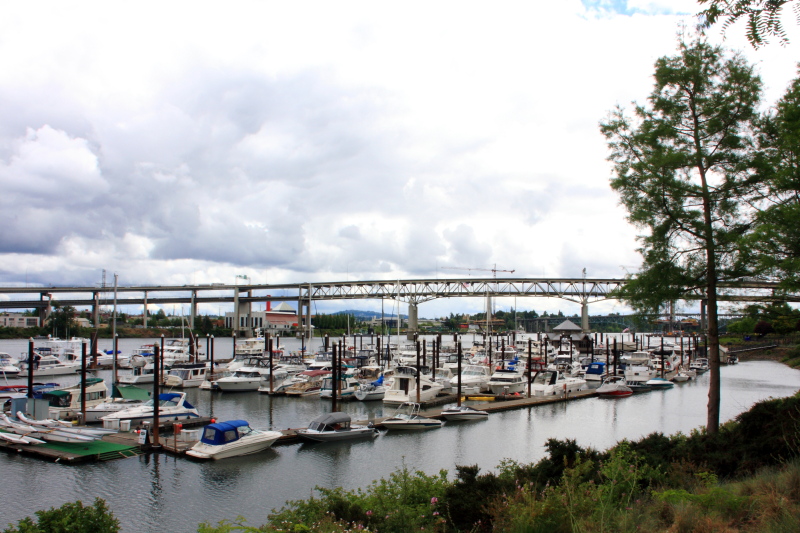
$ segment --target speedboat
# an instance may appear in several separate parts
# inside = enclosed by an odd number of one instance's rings
[[[690,363],[689,368],[693,370],[698,374],[703,373],[709,370],[709,363],[707,358],[698,358]]]
[[[671,381],[678,383],[689,381],[691,377],[688,373],[682,370],[679,370],[671,379]]]
[[[668,389],[673,387],[674,383],[664,378],[659,377],[655,377],[647,381],[646,384],[654,389]]]
[[[424,417],[419,414],[420,408],[420,403],[406,402],[400,405],[397,411],[392,417],[386,419],[381,423],[388,429],[416,430],[423,429],[438,428],[444,425],[442,421],[435,419]]]
[[[468,365],[461,371],[461,384],[462,390],[466,388],[478,388],[479,392],[485,392],[489,390],[488,383],[492,376],[490,369],[484,365]]]
[[[202,439],[185,452],[188,456],[200,459],[220,459],[256,453],[268,448],[282,436],[282,432],[260,430],[251,428],[246,420],[233,420],[225,422],[215,422],[204,427]]]
[[[624,397],[632,395],[633,391],[625,382],[624,378],[617,376],[610,376],[605,379],[600,387],[596,389],[597,395],[605,397]]]
[[[301,437],[309,440],[325,442],[346,440],[367,437],[372,438],[376,437],[379,433],[372,425],[364,426],[351,424],[351,418],[348,414],[340,412],[333,412],[321,416],[313,420],[307,428],[297,430],[296,433]]]
[[[199,417],[198,410],[186,401],[186,393],[161,393],[159,397],[159,422],[182,420]],[[154,403],[152,399],[139,406],[106,415],[101,418],[104,428],[118,430],[127,423],[130,428],[146,422],[153,423]]]
[[[84,423],[100,423],[102,417],[114,413],[142,405],[150,399],[150,392],[132,385],[120,385],[118,386],[113,386],[111,398],[106,399],[105,401],[94,406],[86,409]]]
[[[335,387],[337,390],[337,399],[342,400],[350,400],[355,398],[355,392],[360,385],[359,381],[352,375],[339,375],[338,385]],[[322,379],[324,380],[320,389],[320,399],[331,400],[333,396],[334,384],[333,376],[328,376]]]
[[[292,378],[291,384],[286,388],[285,393],[288,396],[297,396],[306,397],[315,395],[319,395],[324,377],[329,376],[332,372],[324,370],[307,370]]]
[[[448,421],[484,420],[488,418],[489,413],[485,411],[475,409],[468,406],[456,406],[443,410],[440,415]]]

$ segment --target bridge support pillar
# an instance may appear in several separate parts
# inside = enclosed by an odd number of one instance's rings
[[[47,301],[47,305],[40,308],[39,314],[40,318],[40,326],[45,326],[49,318],[52,311],[52,295],[48,293],[41,293],[40,296],[40,300]]]
[[[581,303],[581,328],[583,333],[589,333],[590,331],[589,324],[588,303],[585,299]]]
[[[408,318],[407,339],[411,341],[418,332],[418,302],[410,301],[408,309]],[[398,315],[398,321],[400,318]]]
[[[147,304],[148,295],[147,291],[144,291],[143,296],[143,328],[147,329],[148,321],[148,302]]]
[[[191,294],[190,315],[190,320],[189,325],[190,329],[195,329],[195,321],[197,314],[197,304],[196,300],[197,296],[197,291],[193,290]]]
[[[100,309],[99,300],[99,292],[93,292],[92,316],[92,321],[95,329],[99,327],[99,307]]]
[[[252,336],[252,330],[250,322],[251,318],[251,306],[250,302],[240,302],[240,291],[238,287],[234,289],[234,323],[232,329],[238,335]],[[245,316],[245,322],[242,324],[242,316]]]

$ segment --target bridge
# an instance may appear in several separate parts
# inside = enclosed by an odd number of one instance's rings
[[[208,284],[173,286],[74,286],[0,287],[0,294],[9,299],[0,303],[2,309],[38,309],[43,323],[47,319],[54,304],[91,308],[95,326],[99,325],[99,311],[101,307],[115,305],[141,305],[145,310],[149,304],[190,304],[190,326],[194,324],[199,303],[233,303],[236,324],[241,324],[239,317],[250,315],[253,303],[288,301],[297,302],[298,315],[306,317],[303,325],[306,335],[310,335],[311,307],[314,301],[331,300],[385,299],[401,301],[409,305],[409,331],[417,331],[418,305],[439,298],[478,297],[487,298],[487,309],[492,297],[539,297],[558,298],[581,305],[581,326],[588,332],[588,304],[614,298],[614,292],[626,283],[626,279],[548,278],[470,278],[321,282],[310,282],[291,284]],[[754,280],[743,280],[736,283],[721,284],[719,301],[800,301],[800,296],[775,296],[776,283]],[[686,295],[686,300],[700,300],[703,309],[704,297],[701,292]],[[145,327],[148,313],[143,312]]]

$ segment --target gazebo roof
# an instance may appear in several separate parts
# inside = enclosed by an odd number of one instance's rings
[[[552,329],[555,332],[563,332],[567,333],[572,332],[582,332],[582,327],[578,326],[569,320],[566,320]]]

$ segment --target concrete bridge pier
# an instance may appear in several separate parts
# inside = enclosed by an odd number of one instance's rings
[[[589,321],[588,306],[588,301],[584,299],[581,303],[581,323],[582,333],[590,333]]]
[[[196,300],[197,296],[197,291],[193,290],[191,293],[190,316],[189,326],[191,330],[195,328],[195,321],[197,314],[197,304]]]
[[[413,340],[419,329],[418,322],[418,302],[410,301],[408,309],[408,317],[407,340]],[[397,320],[400,320],[399,315]]]
[[[45,326],[51,314],[52,310],[52,295],[49,293],[40,293],[40,301],[47,301],[47,305],[40,308],[39,313],[40,321],[40,325]]]
[[[148,323],[148,302],[147,304],[148,295],[147,291],[144,291],[143,296],[143,326],[146,330]]]
[[[92,315],[92,321],[95,328],[99,328],[99,307],[100,309],[99,300],[99,292],[94,290],[93,294]]]
[[[252,336],[252,328],[250,323],[251,317],[251,304],[248,302],[244,302],[240,301],[240,292],[239,288],[234,288],[234,323],[232,329],[238,335]],[[241,321],[243,316],[245,319],[244,323]]]

